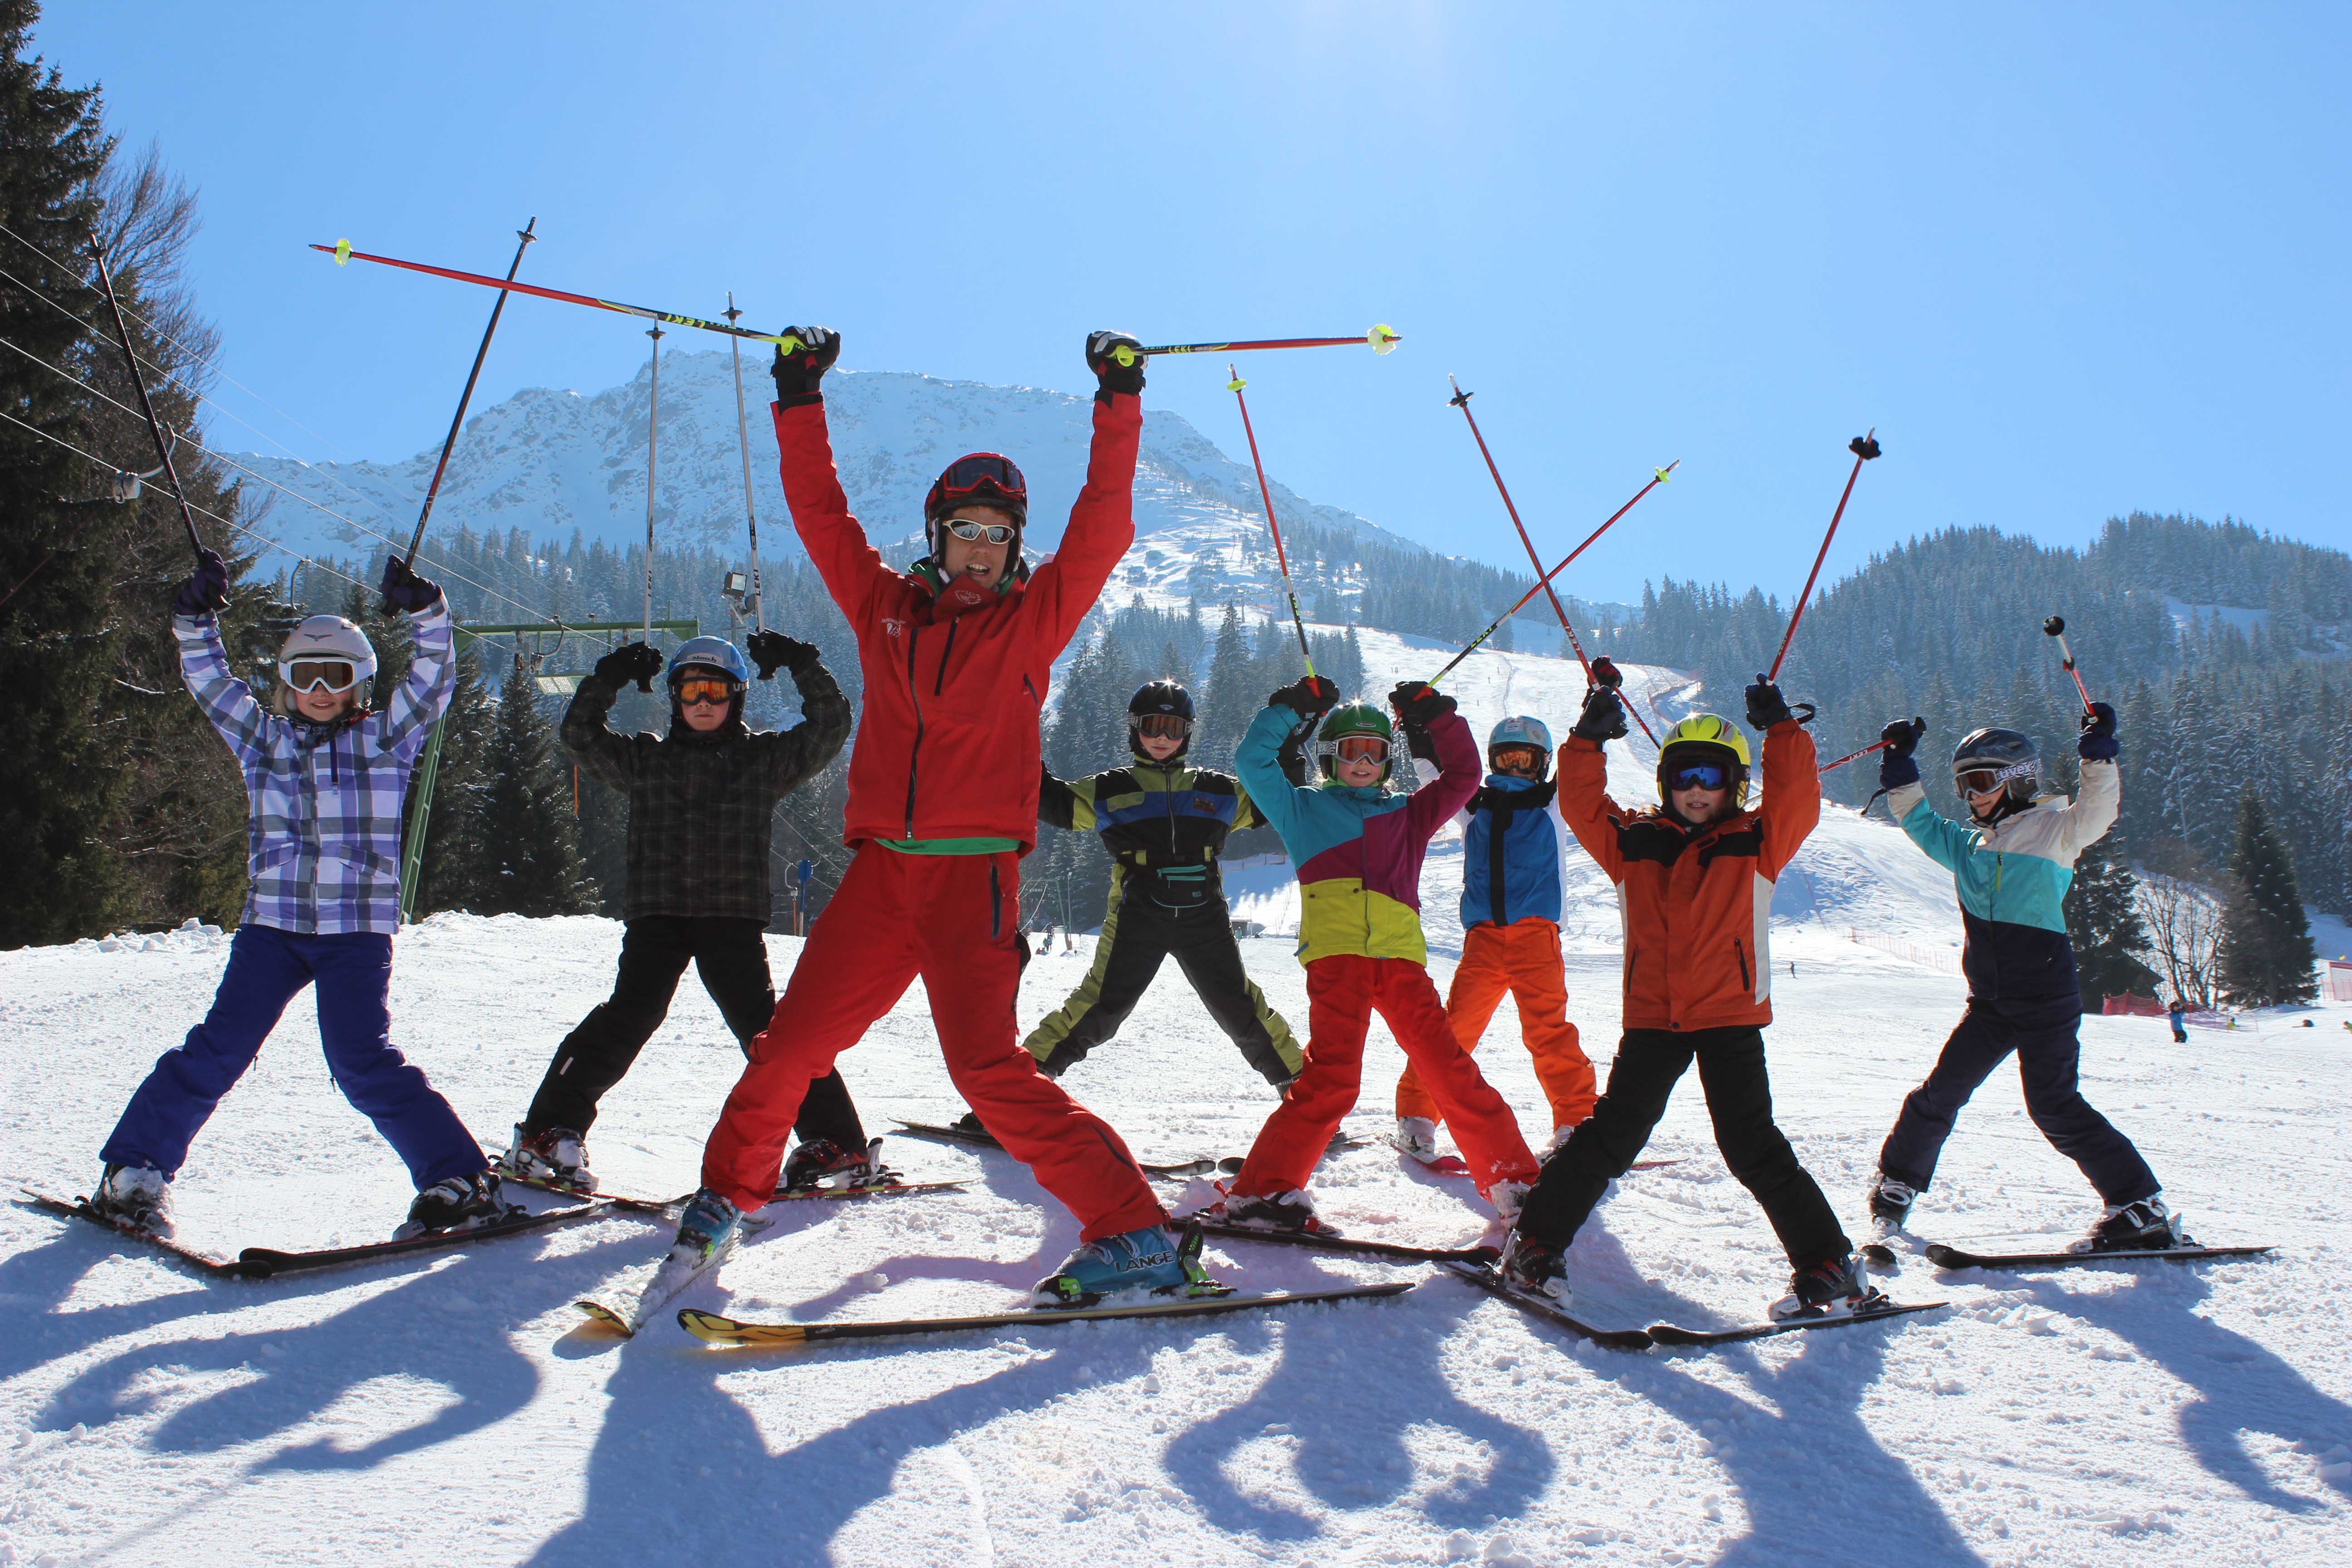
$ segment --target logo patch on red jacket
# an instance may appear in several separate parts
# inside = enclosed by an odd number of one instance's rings
[[[882,623],[886,635],[893,638],[900,637],[904,632],[907,623],[896,617],[885,617]]]

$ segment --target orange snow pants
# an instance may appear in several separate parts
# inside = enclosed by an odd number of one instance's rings
[[[706,1147],[701,1183],[748,1212],[771,1202],[781,1172],[784,1145],[809,1087],[894,1005],[919,975],[924,982],[941,1049],[954,1087],[991,1131],[1082,1224],[1082,1240],[1093,1240],[1161,1223],[1166,1214],[1119,1135],[1045,1076],[1021,1045],[1014,1008],[1024,954],[1019,933],[1019,858],[1014,855],[908,856],[867,842],[858,848],[845,878],[815,922],[767,1028],[751,1040],[748,1063]]]
[[[1465,931],[1462,960],[1453,978],[1445,1006],[1449,1022],[1462,1050],[1474,1052],[1507,991],[1516,1001],[1523,1040],[1532,1055],[1536,1074],[1548,1100],[1555,1129],[1576,1126],[1591,1115],[1596,1097],[1595,1070],[1580,1047],[1578,1028],[1567,1019],[1563,964],[1557,924],[1539,918],[1528,918],[1499,927],[1490,922],[1476,923]],[[1410,1061],[1396,1085],[1396,1116],[1444,1120]]]
[[[1433,1094],[1483,1195],[1498,1180],[1531,1182],[1538,1169],[1511,1111],[1454,1038],[1425,966],[1410,961],[1340,954],[1316,959],[1306,965],[1309,1032],[1303,1070],[1265,1125],[1230,1190],[1237,1196],[1257,1196],[1305,1186],[1342,1120],[1359,1099],[1363,1052],[1371,1016],[1377,1010]]]

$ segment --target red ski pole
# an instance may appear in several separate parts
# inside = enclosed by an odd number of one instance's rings
[[[1829,528],[1796,606],[1778,653],[1765,679],[1768,684],[1774,682],[1864,462],[1878,457],[1881,452],[1880,445],[1874,441],[1874,426],[1872,431],[1850,442],[1848,449],[1855,454],[1855,461],[1834,512]]]
[[[1462,411],[1533,566],[1540,573],[1543,566],[1469,406],[1470,393],[1463,391],[1451,374],[1448,381],[1455,395],[1448,403]],[[1588,685],[1592,684],[1592,667],[1579,641],[1560,598],[1547,576],[1541,584],[1556,612],[1564,635],[1588,677]],[[1616,689],[1622,706],[1634,718],[1654,747],[1657,740],[1645,720],[1621,688]]]
[[[1384,324],[1376,324],[1367,334],[1355,337],[1330,337],[1172,344],[1131,348],[1123,346],[1114,351],[1112,355],[1124,366],[1131,366],[1138,358],[1158,355],[1286,349],[1369,344],[1376,354],[1391,353],[1402,337]]]
[[[1243,393],[1245,382],[1238,376],[1237,369],[1229,364],[1229,389],[1236,395],[1270,531],[1277,554],[1277,561],[1307,672],[1311,679],[1317,677],[1299,606],[1287,572],[1286,558],[1270,494]]]
[[[1891,741],[1882,740],[1821,767],[1816,771],[1821,774],[1824,774],[1860,758],[1884,749],[1895,742]]]
[[[2078,671],[2075,660],[2064,636],[2065,623],[2062,616],[2053,615],[2046,618],[2043,627],[2045,634],[2056,639],[2062,653],[2063,667],[2073,679],[2087,715],[2093,711],[2093,704]]]

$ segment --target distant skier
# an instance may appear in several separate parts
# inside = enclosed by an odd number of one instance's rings
[[[1551,743],[1549,729],[1534,717],[1514,716],[1496,723],[1487,743],[1488,777],[1457,819],[1464,822],[1463,951],[1445,1003],[1448,1023],[1464,1051],[1474,1051],[1506,993],[1516,1000],[1521,1035],[1550,1108],[1554,1147],[1591,1113],[1594,1100],[1594,1069],[1580,1047],[1578,1028],[1568,1019],[1559,921],[1562,911],[1561,858],[1568,839],[1550,773]],[[1410,1061],[1396,1085],[1396,1145],[1423,1164],[1437,1160],[1437,1108]]]
[[[1927,804],[1913,753],[1925,728],[1901,721],[1885,726],[1880,777],[1894,817],[1922,851],[1953,872],[1964,923],[1963,971],[1970,990],[1967,1009],[1926,1079],[1909,1094],[1882,1150],[1869,1200],[1873,1216],[1892,1226],[1904,1224],[1916,1194],[1926,1191],[1960,1108],[2005,1057],[2016,1052],[2027,1112],[2054,1148],[2076,1163],[2106,1205],[2104,1214],[2073,1250],[2166,1249],[2180,1243],[2180,1226],[2163,1200],[2158,1181],[2133,1144],[2084,1100],[2078,1087],[2080,991],[2063,906],[2077,857],[2105,835],[2118,816],[2120,797],[2115,714],[2104,702],[2084,714],[2077,744],[2081,784],[2076,800],[2036,800],[2041,762],[2032,739],[2011,729],[1982,728],[1963,738],[1951,755],[1954,781],[1971,814],[1967,826],[1944,819]]]
[[[335,615],[306,617],[282,643],[268,709],[234,675],[216,617],[227,602],[228,570],[210,550],[173,601],[184,681],[241,766],[248,795],[248,899],[210,1011],[180,1045],[161,1056],[100,1151],[105,1171],[90,1203],[100,1213],[164,1235],[171,1230],[169,1190],[198,1131],[252,1062],[290,1001],[314,984],[321,1042],[334,1084],[396,1150],[419,1190],[396,1238],[490,1223],[520,1212],[504,1201],[480,1147],[446,1100],[389,1040],[388,991],[399,910],[399,871],[404,793],[415,761],[454,690],[452,618],[440,589],[391,556],[380,588],[387,605],[409,613],[415,648],[406,676],[380,714],[367,707],[377,656],[361,627]]]
[[[1139,689],[1128,706],[1131,763],[1066,783],[1041,770],[1038,820],[1061,829],[1098,832],[1113,861],[1111,889],[1092,964],[1076,991],[1023,1042],[1048,1076],[1058,1079],[1094,1048],[1114,1038],[1165,960],[1171,955],[1212,1016],[1257,1073],[1278,1090],[1297,1077],[1303,1058],[1289,1029],[1244,969],[1217,863],[1227,836],[1263,820],[1234,776],[1183,763],[1195,721],[1192,699],[1173,679],[1160,679]],[[962,1121],[979,1131],[978,1119],[968,1114]]]
[[[1767,927],[1774,883],[1815,826],[1821,809],[1814,743],[1773,685],[1760,680],[1746,691],[1748,725],[1764,732],[1764,803],[1749,810],[1750,761],[1747,738],[1727,720],[1704,712],[1682,721],[1664,737],[1657,767],[1659,806],[1628,811],[1607,795],[1604,742],[1627,733],[1612,665],[1598,659],[1581,715],[1559,755],[1563,815],[1580,841],[1617,887],[1626,929],[1624,1029],[1606,1087],[1592,1113],[1547,1162],[1499,1267],[1514,1289],[1566,1301],[1564,1253],[1612,1180],[1632,1168],[1684,1073],[1696,1062],[1718,1146],[1727,1167],[1763,1207],[1793,1268],[1790,1293],[1769,1309],[1776,1320],[1850,1310],[1872,1293],[1833,1211],[1773,1120],[1762,1028],[1772,1021]]]
[[[1212,1289],[1196,1259],[1163,1229],[1164,1211],[1118,1134],[1070,1098],[1019,1045],[1014,1009],[1021,970],[1019,861],[1034,842],[1040,758],[1038,719],[1053,666],[1133,537],[1131,489],[1141,426],[1142,357],[1122,365],[1116,351],[1139,346],[1120,333],[1090,336],[1086,356],[1098,381],[1088,471],[1055,556],[1031,572],[1020,554],[1028,496],[1020,470],[1000,454],[974,453],[949,464],[925,499],[927,556],[903,574],[886,565],[846,506],[829,445],[819,381],[838,353],[839,337],[824,329],[794,329],[778,349],[774,416],[783,487],[798,533],[856,637],[865,681],[850,773],[845,840],[855,851],[708,1143],[701,1189],[684,1214],[672,1258],[711,1260],[774,1188],[784,1139],[809,1087],[921,977],[952,1082],[992,1134],[1080,1219],[1081,1245],[1033,1293],[1035,1305],[1074,1305],[1114,1291]]]
[[[670,710],[667,736],[615,732],[607,717],[625,686],[664,673],[662,656],[642,641],[609,652],[582,681],[562,723],[565,745],[590,776],[627,796],[629,807],[624,930],[614,990],[561,1044],[499,1165],[509,1173],[584,1191],[595,1185],[584,1142],[603,1096],[622,1079],[665,1016],[688,962],[745,1051],[772,1014],[775,998],[763,935],[772,915],[770,879],[772,827],[777,801],[826,767],[848,736],[851,710],[814,646],[771,631],[753,631],[748,642],[764,676],[785,668],[801,694],[803,721],[784,731],[751,731],[742,717],[751,669],[727,638],[699,636],[682,644],[666,668]],[[889,1181],[837,1071],[813,1081],[796,1122],[800,1140],[783,1171],[784,1187],[879,1185]]]
[[[2173,1038],[2176,1044],[2186,1044],[2188,1040],[2185,1026],[2186,1007],[2182,998],[2176,994],[2172,999],[2168,1010],[2168,1016]]]
[[[1478,752],[1454,700],[1418,681],[1400,682],[1390,697],[1414,750],[1433,757],[1441,770],[1437,778],[1411,795],[1388,793],[1396,729],[1381,710],[1362,701],[1337,707],[1338,690],[1327,679],[1307,677],[1276,693],[1250,725],[1236,752],[1237,772],[1257,809],[1278,832],[1297,870],[1303,897],[1298,957],[1307,970],[1310,1036],[1302,1073],[1264,1126],[1226,1196],[1208,1212],[1230,1223],[1297,1231],[1333,1233],[1315,1214],[1306,1184],[1360,1089],[1362,1054],[1374,1012],[1385,1021],[1461,1146],[1476,1188],[1507,1223],[1538,1168],[1509,1108],[1484,1078],[1449,1025],[1428,971],[1419,910],[1419,876],[1429,838],[1478,791]],[[1292,786],[1282,770],[1282,748],[1295,731],[1318,722],[1319,787]]]

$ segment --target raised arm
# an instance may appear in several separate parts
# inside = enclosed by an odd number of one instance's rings
[[[582,678],[561,723],[563,744],[582,768],[600,783],[625,793],[633,787],[636,773],[636,749],[632,739],[612,730],[607,718],[628,678],[619,670],[625,649],[604,657],[593,672]]]
[[[1555,798],[1562,821],[1614,884],[1622,879],[1622,863],[1616,829],[1626,813],[1606,792],[1606,758],[1601,742],[1573,735],[1559,748],[1556,758],[1559,788]]]
[[[203,712],[241,763],[253,763],[261,758],[267,717],[247,683],[234,676],[219,633],[217,616],[209,613],[199,616],[175,616],[172,626],[179,647],[183,679]]]
[[[1762,751],[1764,796],[1761,814],[1763,852],[1759,870],[1769,879],[1776,879],[1819,822],[1822,795],[1817,768],[1817,750],[1811,734],[1792,718],[1777,721],[1766,731]]]
[[[1043,645],[1055,654],[1064,647],[1098,596],[1119,559],[1133,542],[1132,486],[1142,423],[1139,395],[1098,391],[1093,407],[1093,431],[1086,484],[1075,504],[1057,552],[1033,573],[1025,592],[1029,613],[1038,616]]]
[[[802,721],[782,731],[759,737],[770,787],[782,795],[823,770],[838,754],[851,731],[851,707],[813,645],[784,639],[793,652],[786,665],[801,698]]]
[[[1468,723],[1450,709],[1427,721],[1424,727],[1435,752],[1439,775],[1406,798],[1406,811],[1410,835],[1423,843],[1468,805],[1482,783],[1481,759]]]
[[[794,526],[834,600],[856,627],[864,625],[860,613],[882,579],[895,575],[872,547],[857,520],[851,514],[835,469],[820,389],[823,375],[837,358],[841,339],[831,329],[787,328],[792,349],[780,345],[772,370],[779,395],[771,411],[779,448],[780,476]]]
[[[1264,709],[1252,721],[1235,750],[1235,773],[1258,816],[1289,844],[1297,824],[1297,794],[1307,793],[1303,786],[1293,786],[1281,770],[1280,756],[1285,742],[1294,729],[1306,722],[1292,707],[1276,702]]]
[[[386,752],[402,759],[413,758],[423,747],[431,730],[447,708],[455,689],[454,647],[454,619],[445,595],[436,593],[429,603],[410,613],[415,650],[406,674],[392,696],[377,731],[378,742]]]

